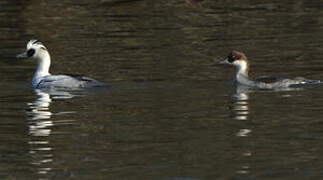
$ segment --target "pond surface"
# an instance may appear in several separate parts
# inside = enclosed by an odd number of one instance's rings
[[[322,117],[323,87],[316,87],[286,91],[252,91],[233,87],[234,68],[217,65],[232,49],[245,52],[251,63],[251,76],[274,75],[284,77],[302,76],[311,79],[323,79],[323,7],[320,1],[295,1],[259,2],[253,1],[173,0],[158,1],[140,0],[109,0],[21,1],[1,0],[0,5],[0,107],[0,179],[103,179],[168,180],[245,179],[321,179],[323,175],[323,121]],[[56,74],[64,73],[83,74],[112,85],[109,89],[87,92],[59,92],[51,93],[33,90],[30,85],[36,65],[35,61],[16,59],[15,55],[24,51],[29,39],[39,39],[48,48],[52,58],[51,73]]]

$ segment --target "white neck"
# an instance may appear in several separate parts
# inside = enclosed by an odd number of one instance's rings
[[[248,63],[245,61],[240,60],[236,62],[234,62],[234,63],[237,68],[237,75],[241,74],[245,76],[248,76]]]
[[[246,61],[240,60],[239,61],[235,61],[233,64],[237,67],[237,71],[235,81],[241,84],[247,85],[249,86],[253,86],[254,84],[254,82],[253,81],[249,79],[248,74],[248,63]]]
[[[33,86],[37,86],[37,85],[41,79],[41,78],[45,76],[50,75],[49,71],[51,60],[50,61],[50,56],[48,52],[44,52],[35,58],[37,61],[38,65],[35,74],[34,72],[33,80],[32,82]]]

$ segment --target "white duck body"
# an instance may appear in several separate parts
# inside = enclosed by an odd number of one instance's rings
[[[235,83],[238,83],[246,86],[258,88],[263,89],[269,89],[284,88],[297,87],[309,85],[316,85],[321,83],[320,80],[310,80],[300,77],[295,78],[291,79],[287,79],[271,77],[262,77],[254,79],[255,80],[250,79],[248,75],[249,67],[248,59],[247,58],[243,53],[235,51],[232,51],[225,60],[220,62],[220,64],[229,64],[235,66],[236,66],[237,70],[235,78]]]
[[[103,83],[97,81],[91,78],[85,77],[85,76],[65,75],[48,75],[38,78],[33,77],[33,84],[32,84],[34,88],[46,88],[50,87],[57,88],[69,88],[73,89],[84,88],[99,87],[108,86]]]
[[[32,84],[33,88],[67,88],[76,89],[81,88],[102,87],[107,85],[97,81],[91,78],[86,77],[77,75],[51,75],[49,72],[51,61],[50,55],[45,46],[40,42],[36,40],[30,40],[27,44],[26,52],[17,56],[17,58],[31,58],[36,60],[38,64],[32,80]]]

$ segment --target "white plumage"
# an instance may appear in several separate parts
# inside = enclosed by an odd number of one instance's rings
[[[105,84],[88,77],[77,75],[51,75],[49,72],[51,61],[50,55],[46,47],[40,42],[36,40],[30,40],[27,44],[26,48],[26,52],[21,54],[17,55],[17,58],[29,58],[37,60],[38,64],[32,80],[32,84],[33,88],[60,88],[75,89],[108,86]]]

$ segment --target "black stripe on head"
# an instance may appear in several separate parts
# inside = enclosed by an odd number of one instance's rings
[[[234,61],[235,61],[236,58],[235,53],[236,52],[232,52],[227,56],[229,57],[227,57],[229,62],[232,63]]]
[[[48,50],[43,46],[41,47],[40,48],[46,51]]]
[[[35,40],[31,43],[34,44],[35,44],[40,41],[37,40]]]
[[[32,43],[34,46],[35,44],[38,45],[43,45],[40,41],[36,40],[33,42]]]
[[[29,49],[27,52],[27,56],[30,57],[32,57],[34,55],[35,51],[34,49]]]

